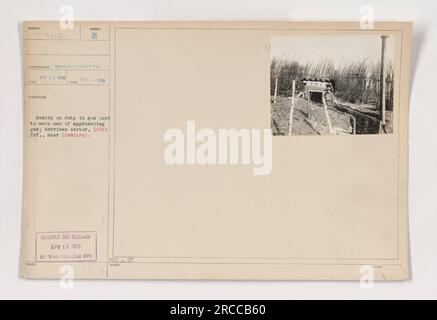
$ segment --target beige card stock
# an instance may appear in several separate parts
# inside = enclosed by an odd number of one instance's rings
[[[408,176],[408,118],[411,23],[376,23],[373,29],[363,28],[357,23],[206,23],[80,22],[60,26],[58,22],[25,22],[23,26],[24,48],[24,181],[22,259],[22,276],[26,278],[133,279],[348,280],[403,280],[409,277],[407,194]]]

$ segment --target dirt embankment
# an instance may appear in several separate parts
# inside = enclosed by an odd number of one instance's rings
[[[293,112],[292,129],[291,135],[321,135],[330,134],[329,126],[323,106],[318,104],[312,103],[308,106],[307,99],[297,98],[295,100],[295,107]],[[276,103],[272,107],[272,129],[274,135],[288,135],[289,127],[289,117],[290,113],[291,99],[286,97],[278,97]],[[332,127],[335,134],[353,134],[353,119],[348,115],[331,108],[328,108],[328,112]]]
[[[328,107],[328,112],[334,134],[368,134],[389,133],[393,133],[392,119],[394,115],[389,110],[386,114],[387,124],[382,127],[378,112],[374,106],[344,104],[340,101],[336,101],[332,107]],[[331,134],[324,107],[322,104],[312,103],[308,104],[307,99],[297,98],[296,97],[292,123],[292,135],[320,135]],[[291,99],[287,97],[278,97],[275,104],[272,104],[272,129],[274,135],[289,135],[289,119]]]

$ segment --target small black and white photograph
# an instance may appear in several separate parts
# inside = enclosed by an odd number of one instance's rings
[[[305,135],[330,135],[393,134],[394,83],[395,38],[388,35],[380,35],[315,35],[277,36],[271,38],[270,90],[271,100],[271,128],[274,136]]]

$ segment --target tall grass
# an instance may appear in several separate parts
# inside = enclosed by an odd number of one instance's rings
[[[322,60],[316,64],[302,64],[296,61],[280,61],[274,58],[271,63],[271,94],[273,94],[275,85],[275,79],[278,78],[278,94],[289,96],[293,80],[301,80],[305,78],[322,79],[328,79],[333,81],[336,96],[346,101],[353,103],[362,104],[360,103],[378,105],[379,101],[380,64],[370,63],[367,58],[357,62],[352,62],[337,68],[331,60]],[[386,96],[387,109],[392,111],[393,105],[393,82],[394,72],[392,64],[388,64],[386,68],[386,73],[385,78],[387,91]],[[304,88],[302,81],[297,81],[297,90],[301,92]]]

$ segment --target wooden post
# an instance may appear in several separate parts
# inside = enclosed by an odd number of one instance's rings
[[[332,126],[329,115],[326,101],[324,92],[323,94],[322,92],[322,100],[324,107],[325,112],[325,116],[326,116],[329,128],[330,134],[334,134],[335,133]]]
[[[309,118],[310,110],[310,99],[311,93],[308,89],[306,90],[307,96],[307,113],[306,117]]]
[[[292,129],[293,115],[295,103],[295,85],[296,81],[294,79],[292,82],[292,101],[290,109],[289,122],[289,135],[293,134],[292,133]]]
[[[273,102],[275,105],[276,101],[277,94],[278,84],[278,78],[276,78],[275,81],[275,86],[274,95]]]
[[[385,35],[381,36],[382,41],[381,56],[381,60],[380,81],[380,111],[381,121],[383,125],[386,123],[386,93],[385,72],[386,74],[385,65],[385,57],[386,43],[386,39],[389,37]]]

